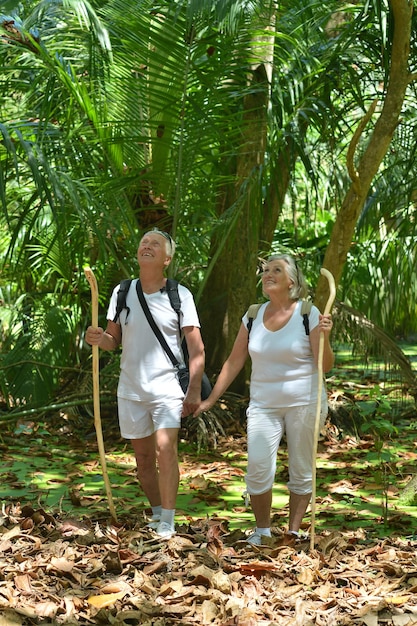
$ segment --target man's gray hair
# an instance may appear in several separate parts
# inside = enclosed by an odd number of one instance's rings
[[[167,255],[173,258],[174,254],[175,254],[176,244],[170,234],[165,231],[159,230],[157,227],[146,233],[144,234],[148,234],[152,233],[161,235],[166,241],[166,251]]]

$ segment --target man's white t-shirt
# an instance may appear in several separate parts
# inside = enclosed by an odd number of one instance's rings
[[[160,344],[148,322],[138,298],[136,288],[137,279],[133,279],[127,294],[126,304],[130,309],[128,317],[126,308],[121,312],[119,320],[122,330],[122,343],[121,368],[117,396],[125,399],[150,401],[163,398],[183,398],[184,396],[176,376],[176,370],[168,356]],[[171,305],[166,290],[144,295],[152,316],[178,361],[183,365],[178,317]],[[178,285],[181,307],[180,320],[181,328],[188,326],[201,327],[192,294],[185,286]],[[113,291],[107,314],[107,320],[113,320],[116,313],[118,286]]]
[[[250,384],[250,407],[263,408],[281,408],[306,405],[317,401],[318,381],[318,369],[314,361],[309,338],[306,334],[301,313],[301,301],[298,301],[291,317],[284,327],[276,331],[270,331],[263,325],[263,318],[268,302],[264,303],[260,308],[251,328],[248,348],[252,363],[252,370]],[[314,305],[309,315],[309,325],[311,331],[319,324],[319,310]],[[247,313],[241,319],[247,328],[248,318]],[[326,401],[326,392],[323,388],[323,401]]]

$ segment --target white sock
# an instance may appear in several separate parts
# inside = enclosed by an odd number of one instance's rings
[[[168,523],[171,527],[174,527],[174,523],[175,509],[167,509],[161,508],[161,515],[160,522],[164,522]]]
[[[152,516],[159,516],[161,515],[162,507],[163,506],[159,505],[157,506],[152,506]]]
[[[271,537],[271,531],[270,527],[264,528],[256,527],[256,532],[260,535]]]

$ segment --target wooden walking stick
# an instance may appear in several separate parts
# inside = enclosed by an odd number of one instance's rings
[[[92,363],[93,385],[94,417],[94,422],[96,433],[102,472],[111,516],[113,521],[117,522],[117,518],[112,496],[110,483],[108,475],[106,461],[103,438],[100,411],[99,380],[99,349],[97,345],[92,345]],[[84,270],[85,275],[90,285],[91,290],[92,310],[92,326],[98,327],[98,291],[97,282],[94,274],[90,267],[85,267]]]
[[[324,334],[321,330],[319,341],[318,366],[318,390],[314,437],[312,460],[312,468],[313,472],[312,485],[311,508],[311,521],[310,544],[310,549],[314,550],[315,526],[316,496],[316,461],[320,421],[321,407],[321,399],[323,383],[323,363],[324,341]],[[331,310],[336,294],[335,283],[333,275],[326,268],[321,268],[321,274],[325,276],[328,280],[330,293],[323,314],[329,314]]]

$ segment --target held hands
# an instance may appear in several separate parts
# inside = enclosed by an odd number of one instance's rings
[[[202,413],[208,410],[215,404],[207,399],[203,401],[202,401],[198,407],[193,413],[193,417],[197,417]]]
[[[101,342],[104,334],[104,332],[103,328],[99,327],[97,327],[89,326],[86,331],[85,335],[85,339],[89,345],[100,345]]]
[[[186,394],[183,402],[182,417],[186,417],[190,415],[195,413],[193,412],[199,407],[201,400],[200,389],[194,390],[190,387],[189,387]]]
[[[200,397],[198,402],[191,402],[189,398],[188,399],[188,392],[184,400],[183,406],[182,417],[185,417],[191,414],[195,417],[197,417],[202,413],[208,410],[213,406],[214,402],[210,401],[207,399],[202,402]]]

